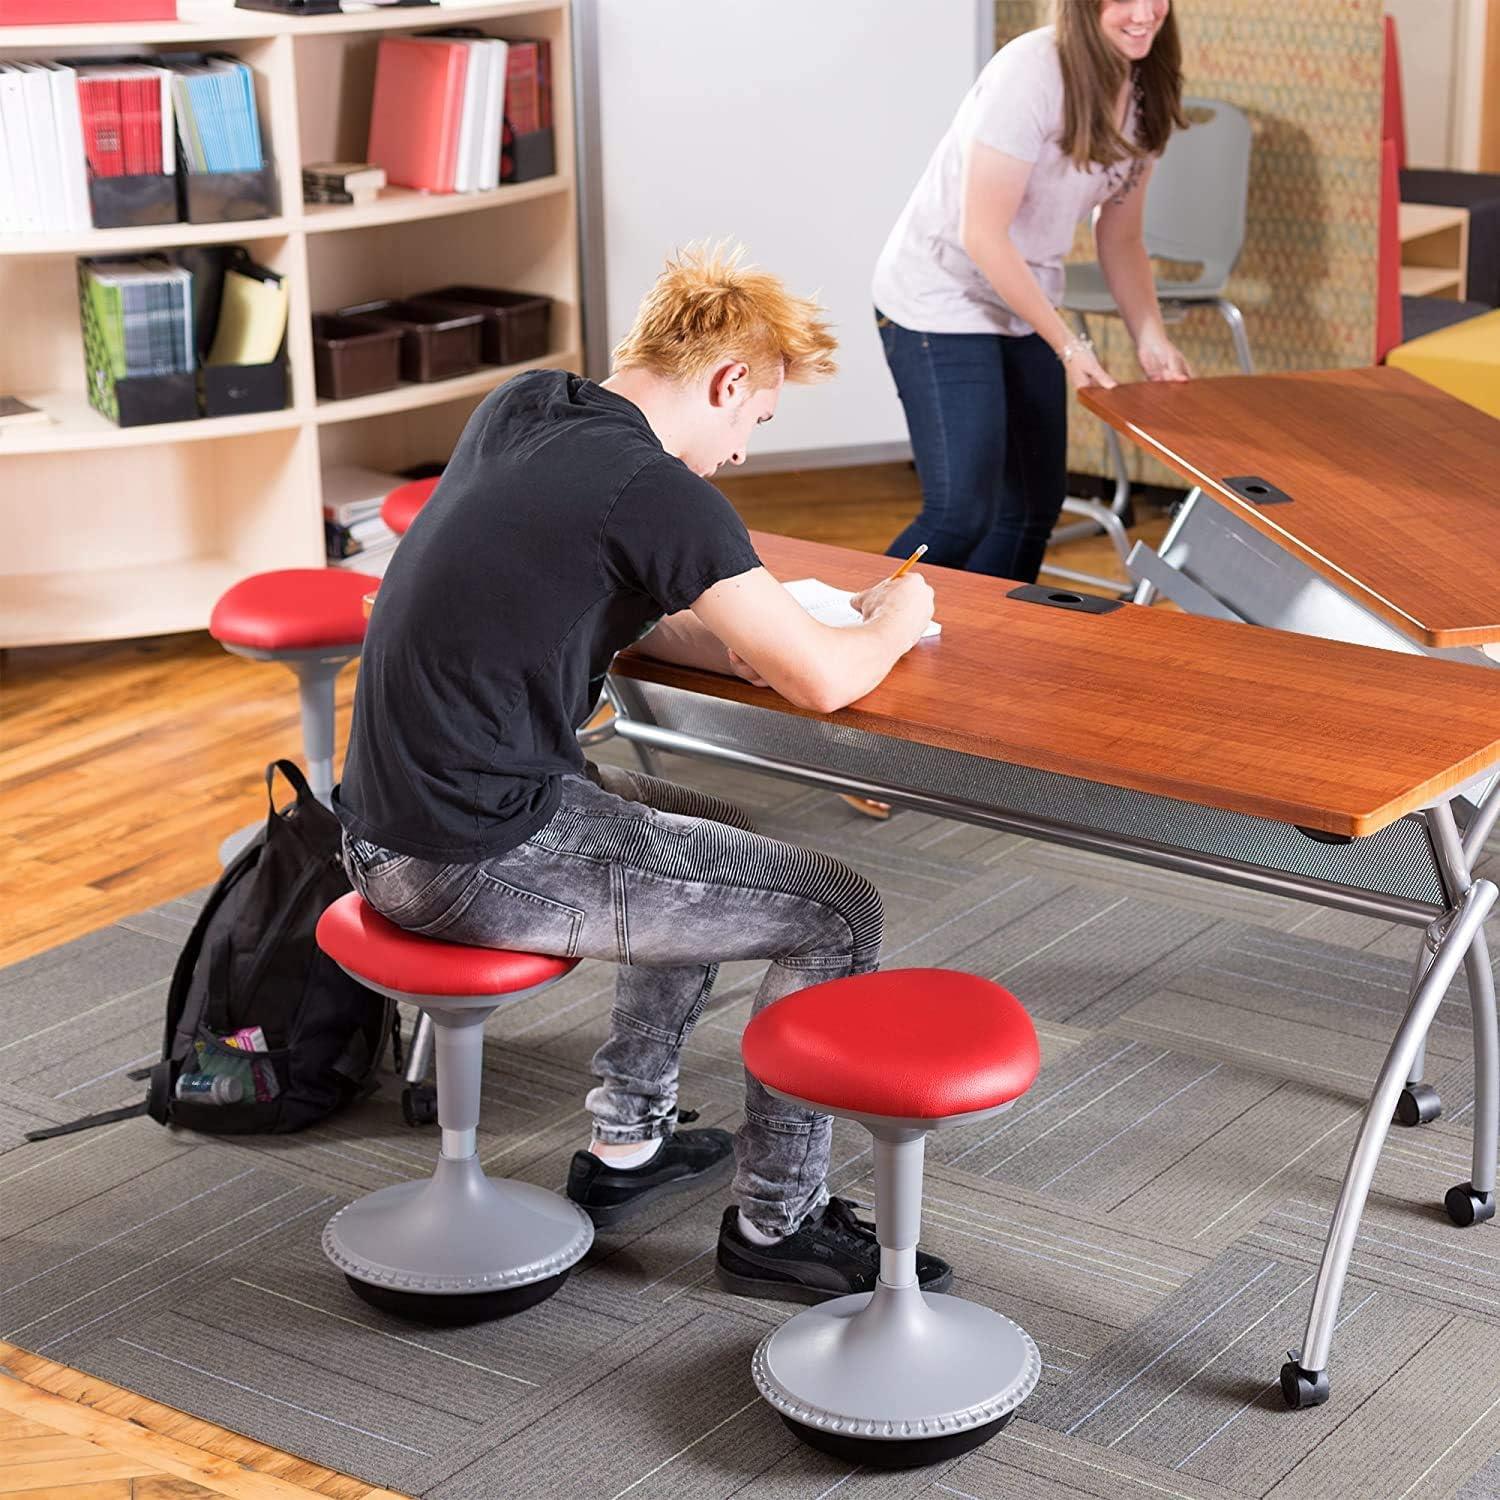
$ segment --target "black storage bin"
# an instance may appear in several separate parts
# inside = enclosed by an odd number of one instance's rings
[[[402,336],[401,328],[371,319],[333,314],[315,314],[312,319],[316,393],[325,399],[342,400],[390,389],[399,384]]]
[[[420,294],[420,300],[472,306],[484,313],[482,357],[484,364],[509,365],[543,357],[549,350],[548,337],[551,299],[544,295],[478,286],[455,285]]]
[[[338,309],[338,315],[374,319],[401,331],[400,375],[403,380],[427,383],[468,373],[479,366],[483,314],[472,307],[410,299],[377,301]]]
[[[273,163],[268,160],[259,171],[240,171],[205,173],[191,173],[180,168],[176,175],[181,187],[181,216],[187,222],[198,224],[231,221],[243,221],[275,217],[279,211],[279,197]]]
[[[193,420],[200,416],[194,372],[182,372],[152,376],[125,377],[115,380],[114,387],[118,408],[118,427],[128,427]]]
[[[118,228],[174,223],[179,217],[177,178],[174,173],[107,177],[91,176],[88,184],[93,227],[101,229]]]
[[[283,410],[287,404],[287,367],[283,356],[275,361],[261,365],[205,365],[198,371],[203,416],[214,417]]]
[[[550,127],[514,136],[508,149],[513,165],[512,171],[502,179],[507,182],[524,182],[553,175],[556,171],[555,158],[554,130]]]

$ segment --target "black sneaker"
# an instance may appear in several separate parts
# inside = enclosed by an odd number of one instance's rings
[[[795,1233],[767,1247],[752,1245],[739,1232],[737,1207],[727,1209],[722,1219],[717,1251],[717,1277],[721,1286],[736,1294],[813,1304],[844,1295],[873,1291],[879,1274],[880,1250],[873,1226],[857,1219],[853,1203],[834,1196],[819,1217],[806,1221]],[[954,1280],[952,1268],[945,1260],[918,1249],[916,1258],[919,1284],[923,1291],[946,1292]]]
[[[690,1130],[675,1129],[649,1161],[634,1168],[617,1168],[586,1150],[573,1155],[566,1190],[567,1196],[586,1211],[596,1226],[605,1229],[631,1216],[662,1196],[691,1188],[727,1174],[733,1165],[733,1137],[729,1132],[714,1128]],[[679,1120],[696,1119],[692,1111],[680,1113]]]

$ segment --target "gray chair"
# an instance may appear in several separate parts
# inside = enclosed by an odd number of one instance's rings
[[[1197,277],[1157,280],[1156,289],[1165,319],[1174,323],[1198,307],[1214,309],[1228,325],[1238,363],[1245,374],[1254,373],[1242,312],[1224,293],[1240,254],[1245,234],[1251,139],[1250,121],[1241,110],[1223,101],[1189,98],[1182,101],[1189,116],[1206,116],[1172,137],[1151,178],[1144,213],[1144,244],[1151,258],[1199,265]],[[1063,509],[1089,519],[1053,531],[1053,543],[1105,530],[1124,563],[1129,546],[1121,518],[1128,507],[1130,482],[1123,451],[1113,428],[1105,431],[1116,482],[1111,504],[1069,499]],[[1098,262],[1067,264],[1063,307],[1086,334],[1090,315],[1119,315]],[[1043,564],[1043,571],[1128,592],[1132,586]]]

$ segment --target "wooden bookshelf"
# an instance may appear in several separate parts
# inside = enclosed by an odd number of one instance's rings
[[[1400,203],[1398,233],[1401,249],[1400,290],[1404,296],[1437,296],[1459,300],[1465,299],[1468,252],[1469,214],[1466,208],[1408,203]]]
[[[0,342],[0,387],[48,410],[55,422],[0,429],[0,524],[7,543],[0,567],[0,648],[122,638],[203,628],[218,594],[239,578],[268,568],[322,565],[322,472],[353,462],[391,472],[447,455],[477,402],[523,369],[582,364],[569,0],[447,0],[436,6],[293,19],[234,7],[226,0],[179,0],[179,21],[112,26],[0,27],[0,52],[9,58],[209,48],[237,55],[255,70],[261,120],[283,198],[276,218],[229,224],[187,224],[0,239],[0,302],[7,326]],[[77,257],[236,242],[289,279],[289,405],[284,411],[119,429],[87,404],[75,282]],[[557,173],[483,193],[436,195],[391,188],[367,206],[302,205],[299,188],[303,162],[363,159],[378,42],[382,34],[458,25],[506,38],[545,37],[551,42]],[[553,299],[549,352],[542,359],[346,401],[319,400],[314,383],[310,314],[379,296],[402,297],[460,281],[545,293]]]

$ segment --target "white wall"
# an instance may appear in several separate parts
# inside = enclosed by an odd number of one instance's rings
[[[1474,170],[1478,165],[1486,0],[1384,0],[1384,11],[1395,18],[1400,52],[1408,166]]]
[[[596,53],[580,70],[586,89],[592,71],[597,81],[584,112],[586,174],[597,173],[597,221],[584,226],[591,355],[613,344],[628,327],[636,305],[672,249],[696,238],[730,236],[745,242],[755,262],[781,275],[793,292],[817,296],[829,308],[841,341],[841,374],[828,385],[789,389],[756,451],[789,455],[855,449],[877,456],[907,440],[904,422],[874,328],[869,286],[875,259],[900,208],[980,66],[979,39],[993,7],[968,0],[609,0],[592,0],[581,18],[581,43]],[[601,295],[608,343],[599,341]]]

